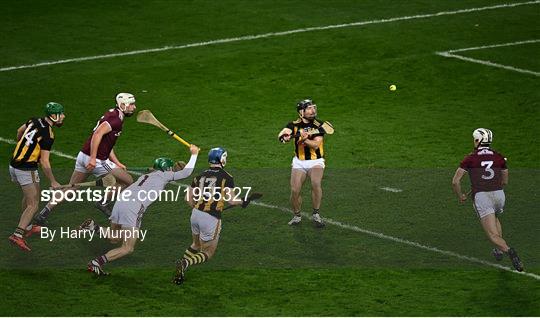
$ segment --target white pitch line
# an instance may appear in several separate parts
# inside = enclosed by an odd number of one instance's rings
[[[326,217],[322,219],[327,223],[334,225],[344,229],[346,229],[382,239],[391,241],[419,248],[425,250],[453,257],[471,262],[488,266],[507,271],[512,273],[524,275],[540,281],[540,275],[527,272],[519,272],[509,267],[486,261],[473,257],[463,255],[450,251],[443,250],[438,248],[425,245],[412,241],[395,237],[381,233],[361,228],[357,226],[346,224]],[[257,205],[268,208],[277,209],[289,213],[293,213],[291,209],[290,209],[255,201],[250,204]],[[301,214],[305,217],[311,219],[312,217],[309,213],[303,212]]]
[[[390,192],[398,193],[403,191],[402,189],[387,187],[380,187],[379,189]]]
[[[536,43],[540,42],[540,39],[531,39],[533,40],[515,41],[517,42],[502,43],[498,44],[488,45],[473,47],[458,49],[450,50],[440,53],[452,53],[468,51],[477,50],[487,49],[494,48],[511,46],[515,46],[519,45]]]
[[[322,218],[325,222],[342,228],[376,237],[382,239],[392,241],[426,250],[437,253],[480,264],[496,268],[518,274],[524,275],[540,281],[540,275],[527,272],[518,272],[508,267],[486,261],[473,257],[463,255],[453,252],[439,249],[439,248],[427,246],[416,242],[391,236],[381,233],[361,228],[357,226],[351,225],[334,220],[330,218]],[[256,205],[263,207],[280,210],[288,213],[292,213],[292,210],[287,208],[268,204],[256,201],[250,203]],[[51,153],[75,160],[77,159],[74,157],[58,151],[55,151]],[[15,140],[0,137],[0,141],[10,144],[16,144]],[[304,217],[311,219],[311,215],[305,212],[301,212]],[[140,172],[129,171],[140,176]],[[171,183],[178,185],[184,185],[176,182]]]
[[[495,48],[522,45],[526,44],[539,43],[540,39],[533,39],[529,40],[519,41],[513,42],[496,44],[465,48],[459,49],[455,49],[442,52],[436,52],[437,55],[449,58],[454,58],[465,61],[484,65],[513,71],[521,73],[528,74],[536,76],[540,76],[540,72],[537,72],[529,70],[501,64],[492,62],[488,60],[484,60],[476,59],[460,55],[454,53],[458,52],[462,52]]]
[[[51,150],[51,153],[56,155],[62,157],[73,160],[76,160],[76,157],[69,155],[59,151],[53,150]],[[14,145],[16,144],[15,140],[11,139],[8,139],[0,137],[0,141],[10,144]]]
[[[537,72],[529,70],[501,64],[492,62],[488,60],[481,60],[468,57],[450,53],[446,52],[437,52],[436,54],[444,57],[453,58],[469,62],[480,64],[497,68],[500,68],[521,73],[528,74],[536,76],[540,76],[540,72]]]
[[[262,34],[220,39],[182,45],[166,46],[162,47],[98,55],[57,60],[24,65],[4,67],[0,68],[0,72],[5,72],[15,70],[41,67],[46,66],[69,63],[118,57],[158,52],[219,44],[243,41],[247,41],[265,38],[282,36],[299,33],[359,26],[374,24],[388,23],[392,22],[452,15],[498,9],[516,7],[518,6],[540,4],[540,0],[514,3],[506,3],[497,5],[456,10],[452,11],[444,11],[433,13],[371,20],[342,24],[313,27],[303,28],[279,32],[273,32]]]

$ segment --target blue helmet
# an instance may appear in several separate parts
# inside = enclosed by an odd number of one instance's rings
[[[220,164],[225,167],[227,156],[227,152],[224,148],[218,147],[217,148],[213,148],[209,151],[208,156],[208,162],[211,164]]]

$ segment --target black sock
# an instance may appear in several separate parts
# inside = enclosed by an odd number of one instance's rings
[[[317,209],[313,208],[313,214],[319,214],[319,210],[321,209]]]
[[[51,212],[51,210],[46,206],[39,212],[39,216],[45,219],[48,217]]]

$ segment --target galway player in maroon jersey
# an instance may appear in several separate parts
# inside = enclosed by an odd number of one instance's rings
[[[505,253],[509,256],[515,269],[519,271],[523,271],[523,266],[514,248],[508,246],[502,235],[502,230],[500,221],[498,215],[503,212],[505,201],[505,196],[503,188],[508,182],[508,171],[505,158],[500,154],[490,148],[492,141],[492,133],[489,129],[479,128],[473,131],[474,151],[463,159],[459,167],[456,171],[452,183],[453,189],[458,197],[460,203],[465,202],[468,195],[462,192],[460,183],[463,176],[468,172],[471,183],[471,190],[473,201],[473,206],[480,220],[482,226],[489,239],[495,246],[492,253],[497,260],[502,260]]]
[[[134,113],[136,108],[135,101],[135,97],[129,93],[119,93],[116,97],[116,107],[107,111],[98,121],[91,134],[83,146],[77,157],[75,167],[69,183],[72,184],[84,182],[91,173],[97,177],[110,173],[117,179],[117,187],[125,188],[133,183],[133,178],[127,171],[125,166],[118,159],[114,152],[114,146],[118,138],[122,132],[123,122],[125,117],[131,117]],[[44,224],[46,219],[56,204],[48,203],[35,218],[36,223],[40,224]],[[109,217],[111,210],[107,203],[96,202],[96,206]]]

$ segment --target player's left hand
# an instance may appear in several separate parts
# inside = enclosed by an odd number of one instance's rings
[[[467,200],[467,195],[468,194],[462,193],[459,198],[459,203],[462,204]]]
[[[124,170],[127,170],[127,167],[126,166],[119,162],[115,164],[117,165],[117,167]]]

